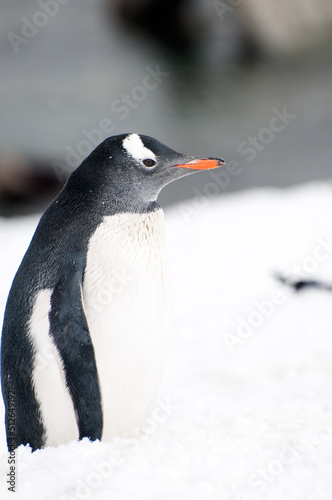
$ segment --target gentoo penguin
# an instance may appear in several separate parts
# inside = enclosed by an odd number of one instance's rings
[[[110,137],[98,146],[70,176],[64,188],[43,215],[16,275],[8,298],[3,326],[1,358],[2,389],[6,410],[7,445],[9,449],[28,444],[35,450],[45,446],[54,446],[85,437],[110,441],[116,436],[129,436],[137,432],[151,410],[163,367],[167,342],[167,323],[169,300],[169,286],[164,231],[163,213],[156,200],[159,193],[165,185],[190,173],[221,166],[225,162],[219,158],[196,158],[175,152],[151,137],[132,133]]]

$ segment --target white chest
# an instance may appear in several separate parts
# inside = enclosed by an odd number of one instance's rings
[[[163,212],[160,210],[149,214],[124,214],[108,217],[98,226],[89,243],[83,287],[83,300],[91,337],[94,346],[101,389],[104,419],[103,440],[109,440],[116,436],[133,434],[148,415],[158,388],[166,351],[169,309],[169,287],[167,253],[165,246]]]

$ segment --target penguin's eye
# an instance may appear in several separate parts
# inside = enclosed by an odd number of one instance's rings
[[[150,167],[150,168],[156,165],[156,161],[152,159],[145,159],[144,161],[143,159],[143,163],[146,167]]]

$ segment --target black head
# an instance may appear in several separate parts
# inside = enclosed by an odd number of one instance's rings
[[[100,144],[75,171],[69,178],[66,188],[70,190],[81,191],[81,195],[95,195],[105,205],[112,206],[114,211],[125,211],[138,212],[147,210],[149,206],[155,202],[161,189],[172,181],[195,172],[218,167],[226,163],[220,158],[208,158],[204,159],[177,153],[158,141],[148,136],[132,133],[110,137]]]

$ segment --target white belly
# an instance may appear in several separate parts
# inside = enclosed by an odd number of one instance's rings
[[[91,337],[94,346],[101,390],[104,421],[103,440],[108,441],[115,436],[127,436],[137,433],[152,407],[163,369],[167,340],[169,308],[169,288],[167,254],[165,246],[163,212],[159,210],[149,214],[122,214],[105,218],[90,240],[83,286],[83,300]]]

